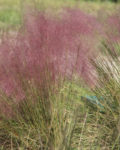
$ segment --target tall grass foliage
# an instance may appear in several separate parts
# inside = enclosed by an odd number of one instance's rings
[[[120,148],[120,65],[119,52],[120,48],[119,43],[120,42],[119,37],[120,39],[119,32],[119,14],[116,15],[116,14],[106,19],[107,24],[105,26],[104,30],[104,34],[99,51],[99,55],[91,61],[91,62],[96,69],[96,77],[97,75],[96,86],[92,89],[91,93],[88,92],[85,97],[80,100],[83,105],[80,105],[78,112],[76,116],[76,123],[73,130],[73,134],[71,142],[71,147],[74,149],[75,148],[79,150],[83,149],[87,149],[110,150],[119,150]],[[96,98],[96,103],[94,103],[94,102],[92,98]],[[87,99],[88,95],[90,97],[91,95],[91,99]]]
[[[0,48],[0,120],[0,145],[1,149],[12,149],[51,150],[65,150],[70,148],[73,129],[75,122],[76,107],[73,100],[75,98],[70,98],[71,90],[71,85],[68,93],[63,92],[65,81],[72,79],[74,74],[77,74],[83,78],[85,82],[90,81],[89,84],[93,84],[91,77],[91,70],[93,69],[88,60],[88,58],[93,57],[93,53],[91,53],[95,47],[92,44],[95,39],[90,37],[95,34],[94,32],[97,27],[97,22],[95,18],[87,15],[78,10],[72,10],[66,9],[61,15],[59,19],[44,13],[34,10],[27,10],[23,19],[24,23],[19,32],[14,35],[4,34],[1,41]]]

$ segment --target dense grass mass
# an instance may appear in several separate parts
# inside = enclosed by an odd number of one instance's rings
[[[6,2],[0,1],[0,7],[4,6],[0,11],[0,21],[4,27],[10,27],[9,33],[1,29],[0,52],[0,149],[3,150],[66,150],[119,150],[120,148],[120,67],[120,16],[118,10],[114,10],[120,6],[109,2],[102,3],[100,2],[84,2],[63,0],[61,1],[45,1],[37,0],[33,2],[28,6],[18,0],[14,1],[6,0]],[[85,11],[81,11],[84,6],[87,6]],[[17,30],[12,27],[20,27]],[[108,4],[105,8],[104,4]],[[107,11],[102,9],[107,8]],[[11,6],[11,9],[7,6]]]

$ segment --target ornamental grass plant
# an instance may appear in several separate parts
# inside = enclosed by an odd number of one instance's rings
[[[106,19],[107,24],[104,26],[101,25],[98,18],[86,14],[77,9],[65,9],[60,13],[58,17],[45,11],[36,10],[31,8],[26,8],[23,18],[23,24],[19,30],[19,31],[14,34],[3,33],[1,37],[0,46],[0,150],[23,150],[27,149],[32,150],[85,150],[89,149],[108,150],[119,150],[120,146],[120,104],[119,100],[120,96],[119,59],[119,19],[116,19],[116,15]],[[101,105],[94,104],[86,99],[82,99],[82,95],[84,98],[89,97],[96,97],[99,101]]]
[[[83,100],[83,98],[81,98],[81,104],[83,101],[83,104],[79,110],[78,111],[76,119],[76,123],[74,127],[71,145],[73,149],[75,148],[80,150],[83,149],[87,149],[110,150],[119,150],[120,148],[120,64],[119,53],[120,49],[119,42],[120,42],[119,38],[119,14],[114,14],[106,20],[106,26],[105,26],[103,39],[101,41],[101,45],[99,50],[99,54],[96,58],[91,60],[91,62],[96,69],[97,76],[96,87],[92,88],[90,93],[86,93]],[[92,98],[96,98],[100,102],[98,103],[92,103],[93,99]],[[86,98],[91,97],[92,97],[91,100]]]
[[[86,82],[91,81],[87,84],[92,84],[91,73],[92,66],[87,59],[93,57],[91,54],[95,48],[92,44],[96,39],[90,37],[95,35],[95,29],[98,28],[97,22],[95,18],[84,13],[78,10],[69,10],[71,9],[64,10],[59,19],[40,11],[27,9],[23,18],[23,25],[19,31],[15,35],[7,34],[3,34],[0,45],[0,148],[4,150],[20,149],[43,150],[66,150],[71,148],[71,141],[73,133],[73,129],[76,123],[76,116],[78,109],[78,105],[75,101],[76,96],[73,89],[74,86],[70,84],[65,84],[75,80],[78,75]],[[86,51],[89,53],[86,55]]]

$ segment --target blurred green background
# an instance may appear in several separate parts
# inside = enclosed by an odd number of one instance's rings
[[[25,0],[0,0],[0,28],[14,27],[18,27],[20,25],[21,21],[21,13],[23,10],[23,6],[25,2],[36,5],[38,8],[47,9],[49,8],[50,9],[53,11],[57,11],[61,9],[63,7],[76,7],[81,9],[90,14],[97,15],[99,14],[99,11],[104,9],[106,11],[104,12],[110,13],[120,6],[119,2],[120,0],[84,0],[43,0],[32,0],[34,1],[29,0],[23,1]],[[117,2],[119,3],[116,3]]]

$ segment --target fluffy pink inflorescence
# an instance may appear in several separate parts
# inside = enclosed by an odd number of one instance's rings
[[[0,46],[0,86],[7,95],[11,95],[17,88],[16,96],[18,99],[24,96],[24,92],[22,89],[22,85],[20,81],[20,77],[29,80],[34,80],[38,84],[42,82],[47,79],[46,74],[46,68],[52,75],[52,80],[56,79],[56,76],[60,75],[70,77],[75,73],[76,73],[86,81],[90,84],[94,84],[94,79],[92,78],[91,73],[93,71],[93,67],[90,65],[89,60],[90,57],[94,57],[94,51],[96,44],[95,45],[96,38],[92,38],[95,37],[95,33],[98,25],[96,19],[93,17],[85,14],[79,10],[73,10],[67,9],[61,14],[61,18],[50,17],[46,14],[42,12],[33,11],[33,12],[28,11],[24,18],[24,29],[22,28],[17,34],[17,36],[12,37],[5,37],[2,42]]]
[[[120,16],[118,11],[117,13],[116,13],[109,17],[108,18],[107,22],[109,27],[108,29],[111,29],[109,31],[109,35],[112,39],[114,42],[118,40],[119,42],[120,40]]]
[[[117,12],[108,17],[105,23],[105,28],[106,26],[104,33],[105,33],[105,37],[104,35],[106,41],[105,41],[109,49],[111,50],[112,54],[113,55],[117,56],[118,54],[118,52],[116,50],[116,45],[120,45],[120,18],[119,11],[117,11]]]

